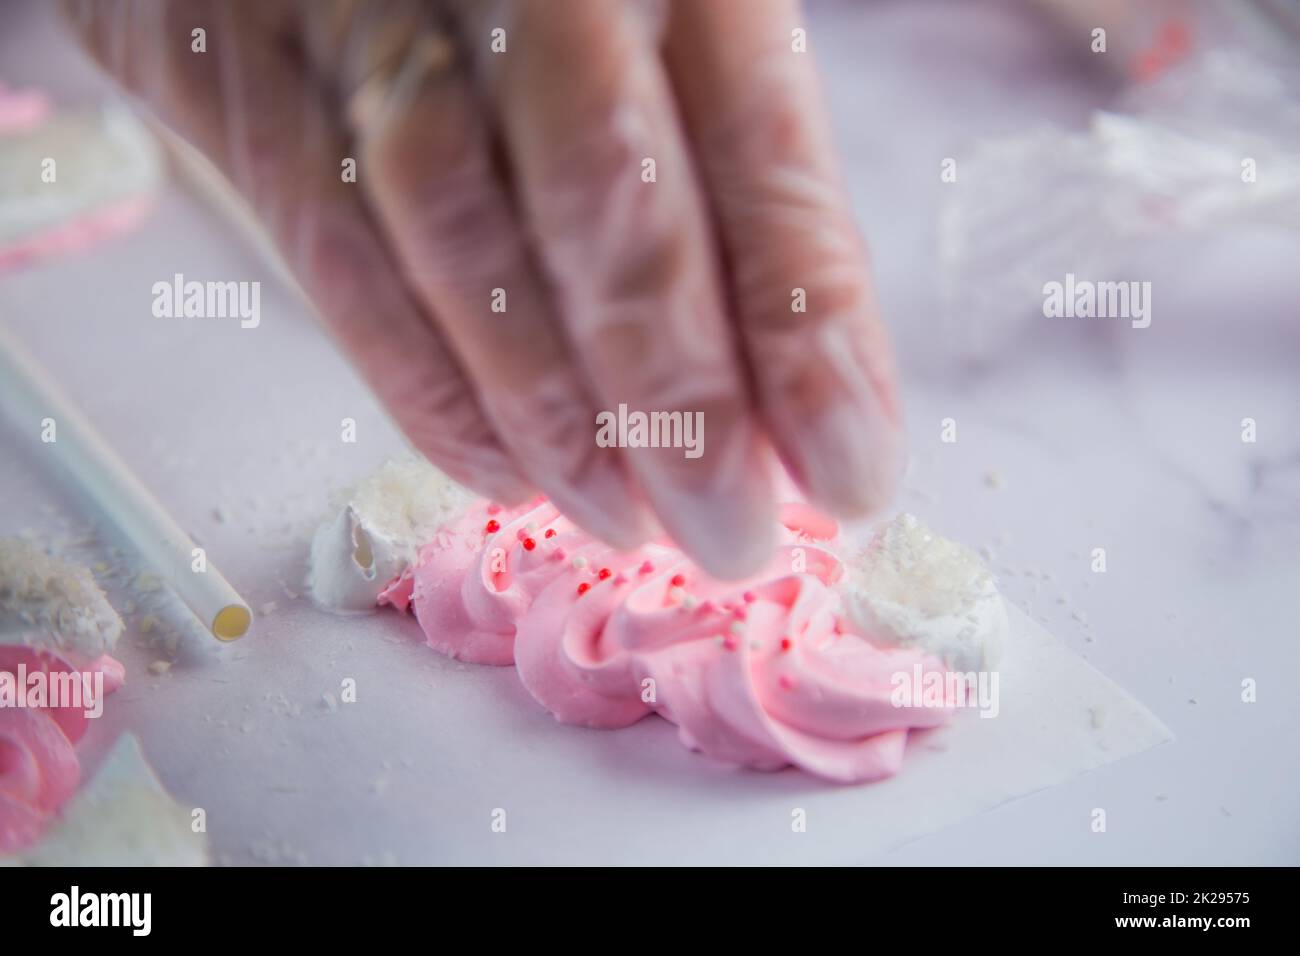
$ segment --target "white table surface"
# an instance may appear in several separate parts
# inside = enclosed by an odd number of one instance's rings
[[[1129,332],[1034,318],[1035,301],[1006,354],[976,371],[943,348],[934,256],[939,161],[977,137],[1044,121],[1078,124],[1114,91],[1062,57],[1057,39],[1013,3],[814,3],[812,18],[857,211],[871,242],[885,311],[900,353],[914,462],[901,503],[955,539],[992,548],[1006,595],[1153,710],[1178,736],[1175,742],[994,810],[863,863],[1297,864],[1300,860],[1299,697],[1286,681],[1300,668],[1300,334],[1296,236],[1243,228],[1209,241],[1155,244],[1142,262],[1161,303],[1151,329]],[[357,739],[320,697],[378,645],[400,675],[393,685],[453,696],[466,727],[490,727],[511,745],[482,757],[480,782],[507,776],[512,749],[608,747],[557,727],[528,703],[510,670],[457,665],[419,646],[391,616],[341,621],[311,610],[299,596],[307,535],[331,492],[401,448],[401,441],[304,307],[229,226],[172,184],[148,223],[133,235],[93,251],[0,278],[0,317],[48,366],[256,608],[275,602],[248,640],[226,649],[196,635],[183,638],[169,676],[145,673],[172,621],[143,636],[136,612],[123,650],[132,678],[83,747],[88,763],[124,728],[137,731],[165,783],[185,802],[206,801],[219,862],[425,862],[442,858],[423,838],[406,855],[392,796],[428,755],[417,732],[396,724],[389,740]],[[0,82],[41,85],[69,103],[103,98],[102,84],[55,33],[45,4],[26,2],[0,9]],[[79,534],[88,519],[73,495],[48,480],[34,449],[0,424],[0,534],[31,528],[47,539]],[[262,280],[262,328],[244,331],[231,321],[157,320],[150,315],[151,283],[173,275]],[[277,796],[325,787],[352,796],[330,819],[260,828]],[[661,729],[637,728],[665,775],[708,774]],[[245,754],[283,754],[282,779],[244,778]],[[716,834],[701,840],[702,860],[754,859]],[[497,843],[480,860],[541,862],[546,852]],[[368,854],[329,834],[369,827],[382,834]],[[336,438],[341,417],[356,418],[361,440],[344,446]],[[776,843],[758,856],[774,862],[807,858]],[[1093,807],[1107,809],[1108,832],[1095,835],[1087,826]],[[939,443],[939,420],[958,419],[959,441]],[[1090,573],[1089,551],[1107,548],[1108,573]],[[1259,442],[1242,444],[1239,421],[1257,419]],[[1241,702],[1242,679],[1257,681],[1258,702]],[[428,804],[433,815],[459,811],[444,795]],[[92,557],[113,541],[106,531],[87,551]],[[629,761],[628,775],[655,772]]]

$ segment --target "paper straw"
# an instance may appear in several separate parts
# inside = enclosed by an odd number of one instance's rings
[[[4,328],[0,326],[0,406],[8,408],[15,421],[39,433],[46,418],[54,422],[54,440],[45,446],[75,481],[113,521],[140,554],[216,638],[227,642],[243,637],[252,623],[251,610],[216,568],[203,559],[202,570],[195,570],[195,545],[45,371]]]

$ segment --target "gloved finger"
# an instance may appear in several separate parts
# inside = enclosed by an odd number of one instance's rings
[[[605,412],[615,417],[664,412],[654,436],[678,447],[635,447],[632,428],[624,430],[625,454],[666,531],[710,573],[736,577],[755,569],[770,554],[772,505],[765,454],[732,335],[712,235],[651,32],[633,4],[569,0],[558,17],[553,4],[522,0],[508,7],[506,53],[483,55],[489,89],[500,116],[508,155],[522,205],[556,295],[569,338]],[[684,449],[686,425],[703,421],[703,448]]]
[[[308,82],[288,36],[277,31],[292,27],[290,4],[134,3],[121,0],[70,5],[73,24],[92,54],[131,90],[156,109],[162,119],[212,159],[258,214],[335,336],[414,445],[453,477],[484,494],[509,503],[527,498],[530,487],[486,420],[458,364],[406,289],[355,186],[344,182],[339,171],[350,144],[323,89]],[[205,28],[207,53],[195,54],[182,39],[196,27]]]
[[[352,100],[351,117],[359,148],[359,177],[409,285],[438,322],[476,388],[482,408],[527,475],[577,524],[617,546],[632,549],[655,531],[615,448],[599,448],[594,441],[596,407],[572,361],[545,284],[538,277],[496,166],[482,114],[450,40],[415,11],[408,20],[407,43],[384,63],[365,65],[366,80]],[[370,29],[363,10],[349,32],[354,35]],[[400,13],[387,9],[383,26],[390,26]]]
[[[864,252],[835,163],[833,146],[810,53],[800,52],[795,30],[804,26],[796,0],[672,2],[666,56],[726,251],[731,290],[761,409],[783,461],[813,500],[835,511],[853,514],[871,511],[887,501],[902,467],[900,415],[888,349]]]

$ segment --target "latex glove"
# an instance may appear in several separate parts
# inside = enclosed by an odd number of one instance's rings
[[[839,182],[810,53],[793,50],[802,18],[794,0],[719,0],[648,3],[601,0],[517,0],[513,2],[98,0],[68,5],[82,41],[108,70],[214,161],[257,211],[317,308],[413,443],[438,466],[475,490],[509,504],[540,488],[579,525],[616,545],[631,546],[655,531],[649,512],[707,570],[724,577],[753,571],[770,554],[773,507],[767,449],[772,445],[813,500],[841,513],[860,513],[882,503],[897,472],[898,410],[864,253]],[[629,410],[704,413],[704,452],[690,459],[681,448],[599,448],[595,441],[597,412]],[[356,159],[357,182],[343,182],[341,162]],[[192,51],[194,29],[206,30],[206,53]]]

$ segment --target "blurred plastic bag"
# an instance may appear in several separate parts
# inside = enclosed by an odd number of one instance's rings
[[[1045,282],[1059,280],[1067,272],[1096,279],[1120,280],[1139,268],[1152,239],[1211,233],[1236,223],[1266,223],[1300,231],[1300,69],[1246,44],[1197,51],[1155,79],[1129,88],[1115,111],[1097,112],[1083,132],[1044,127],[977,143],[960,161],[960,178],[939,218],[941,289],[952,343],[960,357],[979,360],[997,353],[1021,324],[1039,312]]]

